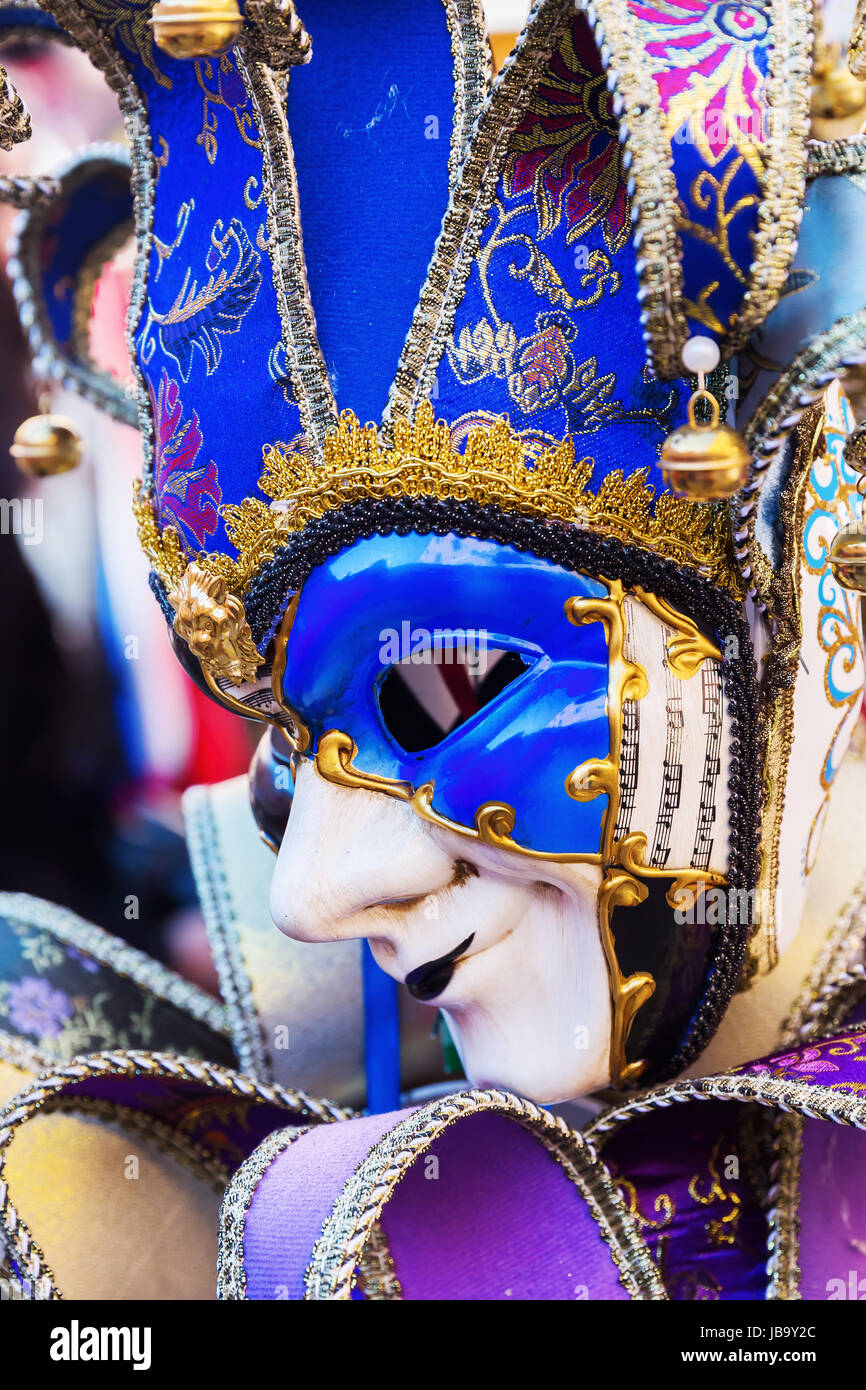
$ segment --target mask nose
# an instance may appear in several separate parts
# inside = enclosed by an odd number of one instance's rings
[[[278,856],[270,894],[270,914],[280,930],[297,941],[319,942],[390,934],[386,923],[371,910],[424,897],[443,888],[451,881],[454,866],[449,855],[438,846],[409,806],[387,795],[335,786],[319,776],[310,762],[304,759],[297,771],[294,800]]]

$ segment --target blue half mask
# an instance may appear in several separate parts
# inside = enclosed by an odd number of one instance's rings
[[[433,783],[432,807],[437,814],[470,829],[481,804],[501,801],[517,810],[512,838],[522,847],[540,853],[598,853],[605,797],[577,802],[565,792],[565,780],[583,761],[608,757],[608,643],[600,621],[576,628],[566,617],[565,605],[570,598],[605,598],[608,590],[597,581],[492,541],[414,535],[362,540],[316,569],[302,589],[287,646],[283,696],[308,727],[312,740],[305,753],[315,755],[323,735],[334,729],[350,736],[357,746],[356,766],[365,774],[413,785]],[[484,658],[485,649],[515,655],[508,668],[519,673],[493,698],[432,746],[414,752],[400,745],[388,716],[384,688],[396,660],[448,662],[460,646]]]

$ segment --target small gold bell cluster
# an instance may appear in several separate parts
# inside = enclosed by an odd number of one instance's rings
[[[837,582],[856,593],[866,593],[866,527],[862,518],[849,523],[838,532],[831,544],[829,555],[830,570]],[[859,425],[849,436],[843,451],[846,464],[859,475],[858,490],[862,497],[866,491],[866,425]]]
[[[10,451],[21,472],[34,477],[54,476],[71,470],[78,466],[83,456],[83,442],[80,432],[73,421],[63,415],[44,413],[26,419],[17,429]]]
[[[691,395],[688,408],[688,421],[665,439],[661,452],[662,473],[666,484],[675,494],[692,500],[711,502],[729,499],[741,489],[747,478],[751,457],[742,435],[725,423],[721,423],[718,400],[706,387],[706,376],[718,365],[720,358],[719,348],[712,338],[694,334],[685,344],[681,355],[685,372],[698,377],[698,390]],[[709,414],[708,421],[698,421],[696,414],[697,404],[703,404]]]
[[[150,21],[156,46],[170,57],[177,59],[194,59],[220,56],[235,44],[241,33],[243,18],[236,0],[158,0]]]

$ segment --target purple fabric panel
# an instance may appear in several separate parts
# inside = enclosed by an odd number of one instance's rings
[[[866,1186],[863,1181],[863,1167],[866,1160],[866,1133],[821,1119],[806,1120],[803,1141],[800,1217],[801,1241],[800,1257],[802,1298],[809,1300],[866,1299]]]
[[[751,1075],[765,1075],[780,1079],[799,1081],[836,1092],[848,1090],[858,1093],[866,1076],[866,1032],[842,1031],[832,1036],[808,1043],[795,1050],[769,1057],[736,1069],[734,1074]]]
[[[384,1133],[411,1113],[410,1109],[315,1127],[295,1141],[270,1164],[257,1187],[245,1219],[244,1262],[247,1278],[247,1295],[250,1300],[303,1299],[304,1278],[315,1243],[339,1193],[355,1169]]]
[[[744,1149],[737,1131],[743,1107],[721,1102],[695,1102],[633,1118],[610,1137],[601,1154],[618,1180],[632,1185],[630,1194],[637,1207],[644,1235],[672,1300],[763,1300],[766,1286],[766,1221],[742,1163],[738,1177],[733,1175]]]
[[[385,1208],[382,1221],[405,1297],[414,1300],[572,1300],[582,1298],[612,1300],[628,1298],[599,1227],[570,1179],[539,1141],[514,1121],[494,1114],[476,1114],[453,1125],[411,1167]]]

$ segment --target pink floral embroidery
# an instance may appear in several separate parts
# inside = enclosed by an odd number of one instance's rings
[[[175,526],[184,538],[199,547],[203,546],[207,537],[215,534],[218,523],[218,510],[222,497],[215,461],[195,467],[203,440],[196,411],[184,420],[178,384],[163,370],[158,393],[155,400],[151,391],[155,427],[154,480],[161,521]]]
[[[763,59],[769,21],[763,3],[732,3],[703,0],[628,0],[631,11],[644,25],[645,50],[652,68],[670,139],[687,122],[714,164],[735,146],[752,162],[765,138],[761,97],[764,76],[757,58]]]
[[[610,96],[588,25],[579,17],[551,57],[548,72],[532,96],[513,138],[514,152],[505,170],[505,189],[509,198],[533,191],[541,238],[559,226],[564,212],[569,244],[579,240],[600,223],[608,250],[613,254],[624,246],[630,233],[629,209],[618,124],[612,113]]]
[[[777,1074],[782,1071],[798,1074],[811,1074],[821,1072],[839,1071],[838,1065],[821,1058],[819,1048],[807,1048],[801,1052],[790,1053],[770,1058],[764,1063],[756,1063],[748,1070],[757,1074]]]

